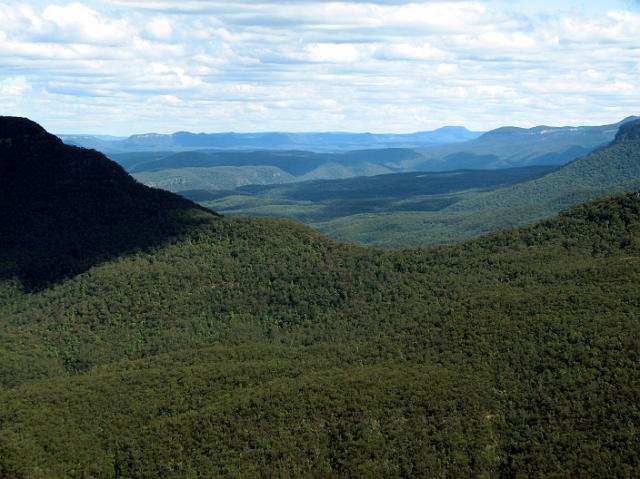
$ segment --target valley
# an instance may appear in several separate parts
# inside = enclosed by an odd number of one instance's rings
[[[419,0],[291,1],[0,0],[0,479],[639,479],[640,467],[640,0],[555,2]]]
[[[203,471],[212,476],[408,476],[571,477],[630,476],[638,469],[637,399],[640,301],[640,196],[633,191],[578,205],[530,226],[508,229],[454,245],[400,250],[386,250],[336,242],[299,223],[283,219],[221,216],[177,196],[136,183],[117,165],[95,152],[64,145],[36,125],[23,119],[0,118],[1,201],[0,300],[0,477],[195,477]],[[638,158],[637,122],[620,131],[614,144],[587,157],[593,181],[612,167],[598,168],[600,162],[618,158],[623,172]],[[509,180],[514,197],[538,184],[561,185],[563,168],[523,182],[521,172],[505,170],[511,178],[486,178],[485,188]],[[445,195],[458,187],[435,175],[430,177]],[[491,200],[498,190],[484,192]]]
[[[463,130],[452,128],[412,135],[373,135],[319,134],[308,136],[297,134],[270,135],[214,134],[137,135],[128,139],[110,140],[111,147],[104,147],[104,152],[143,184],[177,193],[225,215],[252,215],[282,217],[302,221],[335,239],[387,247],[401,247],[448,243],[470,238],[503,228],[526,224],[559,212],[565,207],[610,193],[633,190],[638,174],[633,155],[625,159],[606,147],[613,141],[619,126],[634,122],[635,117],[629,117],[616,124],[584,127],[537,127],[529,129],[505,127],[466,138]],[[427,147],[396,147],[371,150],[313,151],[287,150],[293,143],[281,143],[286,138],[307,146],[304,141],[328,142],[334,139],[343,149],[350,145],[371,146],[385,138],[393,145],[428,137],[441,144]],[[68,137],[64,140],[95,146],[87,137]],[[601,164],[598,180],[589,179],[595,163]],[[601,158],[603,149],[613,152],[611,159]],[[222,142],[228,150],[210,149]],[[438,186],[439,182],[447,185],[445,192]],[[176,148],[181,151],[163,151],[163,148]],[[596,160],[586,160],[592,151]],[[248,148],[232,150],[241,144]],[[122,151],[137,145],[135,151]]]
[[[323,233],[340,240],[389,247],[403,247],[455,242],[500,229],[529,223],[557,213],[569,206],[612,193],[636,190],[640,184],[640,164],[638,160],[637,141],[630,137],[623,141],[615,141],[563,166],[535,166],[501,169],[459,170],[440,172],[399,173],[335,180],[295,182],[282,185],[244,186],[229,190],[201,188],[202,184],[192,183],[197,188],[178,190],[180,194],[216,211],[229,215],[254,215],[290,218],[305,222]],[[621,126],[621,135],[638,130],[638,121],[630,121]],[[193,172],[201,175],[210,174],[208,169],[204,168]]]

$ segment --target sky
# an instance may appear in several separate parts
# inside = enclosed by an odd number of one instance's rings
[[[640,110],[640,0],[574,1],[570,0],[504,1],[500,0],[428,1],[377,0],[338,2],[307,0],[292,1],[118,0],[94,1],[0,0],[0,114],[30,117],[52,132],[124,135],[149,132],[199,131],[345,131],[408,132],[429,130],[448,125],[461,125],[480,132],[500,126],[587,125],[614,123]]]

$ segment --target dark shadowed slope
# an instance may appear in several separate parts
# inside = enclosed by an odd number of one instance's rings
[[[213,216],[192,203],[163,191],[151,189],[136,182],[119,166],[96,151],[65,145],[56,137],[47,133],[42,127],[24,118],[0,117],[0,210],[2,217],[0,224],[0,278],[17,277],[26,288],[40,287],[81,272],[104,260],[137,250],[148,249],[178,238],[192,226]]]

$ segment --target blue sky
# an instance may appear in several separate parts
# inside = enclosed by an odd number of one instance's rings
[[[506,124],[519,126],[603,124],[640,112],[640,2],[633,0],[582,1],[520,1],[484,0],[407,2],[399,0],[332,2],[308,0],[292,1],[116,0],[79,2],[0,0],[0,101],[2,114],[28,116],[56,133],[132,134],[145,132],[202,131],[315,131],[328,130],[403,132],[433,129],[445,125],[463,125],[476,130],[486,130]]]

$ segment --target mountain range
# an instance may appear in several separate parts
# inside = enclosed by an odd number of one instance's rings
[[[439,171],[450,170],[453,164],[457,168],[498,168],[535,165],[561,165],[587,154],[597,147],[603,146],[612,141],[621,125],[639,119],[631,115],[618,123],[600,126],[560,127],[539,126],[528,129],[512,127],[503,127],[486,133],[478,138],[459,145],[451,145],[419,150],[423,158],[406,162],[402,166],[431,171]]]
[[[405,134],[387,134],[332,132],[303,133],[281,132],[241,133],[228,132],[224,133],[193,133],[184,131],[171,134],[160,134],[152,133],[133,135],[126,138],[108,138],[89,135],[59,135],[67,143],[100,150],[106,153],[140,151],[184,151],[204,149],[237,150],[279,150],[338,151],[361,149],[374,149],[395,147],[400,148],[412,148],[447,143],[465,141],[478,137],[480,133],[470,131],[463,127],[455,126],[446,126],[433,131],[427,131]]]
[[[294,150],[239,150],[231,151],[204,149],[188,151],[145,151],[109,152],[108,148],[103,150],[110,158],[119,163],[143,183],[176,192],[195,189],[226,190],[248,185],[279,184],[320,179],[341,179],[403,172],[426,171],[446,171],[460,169],[495,169],[539,165],[563,165],[612,141],[619,126],[634,119],[630,117],[617,124],[594,127],[537,127],[532,129],[502,128],[483,134],[477,139],[426,148],[389,148],[326,152]],[[173,145],[170,141],[162,147],[169,148]]]
[[[310,181],[277,185],[245,186],[223,191],[199,187],[179,193],[223,214],[279,216],[304,221],[328,235],[342,240],[393,247],[423,245],[461,240],[501,228],[529,223],[556,213],[569,206],[610,193],[634,190],[640,183],[640,144],[633,138],[640,125],[640,120],[622,123],[613,142],[563,166],[546,165],[488,170],[460,170],[437,172],[398,173],[338,180]]]
[[[268,477],[631,477],[640,469],[638,433],[640,410],[637,400],[640,302],[640,195],[634,191],[579,205],[534,225],[501,231],[456,245],[388,251],[336,242],[297,222],[267,218],[221,217],[185,199],[136,183],[116,164],[97,152],[66,145],[26,119],[0,117],[0,318],[0,477],[97,478]],[[621,128],[613,145],[591,155],[596,182],[606,163],[637,149],[638,123]]]

